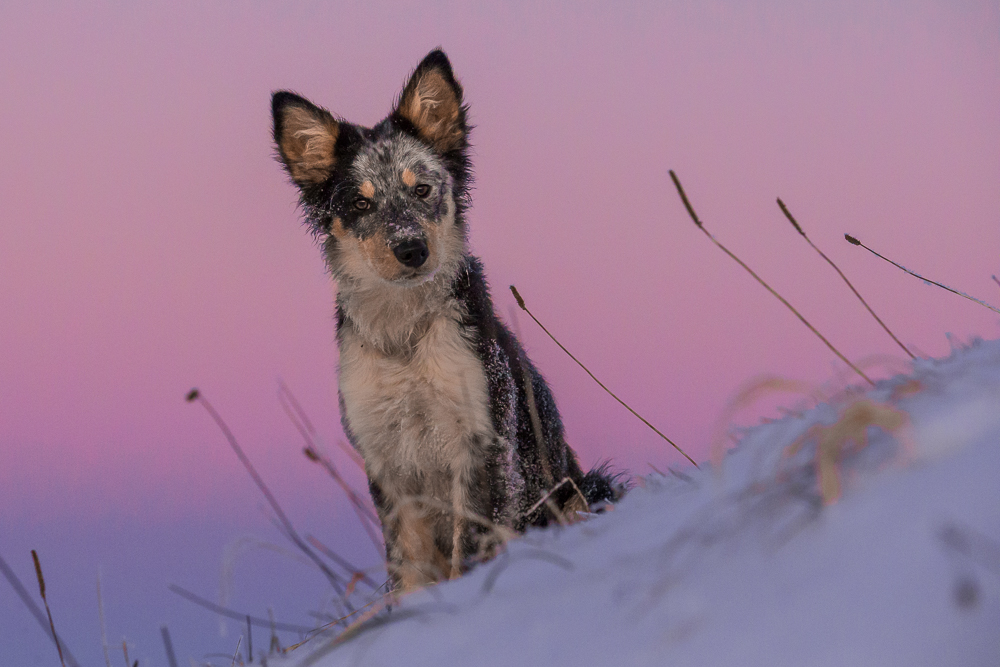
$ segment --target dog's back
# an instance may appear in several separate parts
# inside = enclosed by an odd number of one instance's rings
[[[372,496],[382,520],[388,560],[395,580],[406,588],[457,575],[468,558],[489,556],[508,533],[546,522],[614,494],[612,479],[599,470],[585,476],[564,437],[562,424],[549,388],[510,331],[497,319],[480,262],[467,252],[465,213],[471,177],[468,158],[468,127],[461,89],[443,52],[434,51],[417,67],[391,116],[370,129],[342,122],[299,96],[281,91],[273,96],[274,133],[280,157],[299,190],[307,219],[322,239],[326,259],[338,287],[337,339],[340,352],[340,403],[345,432],[364,459]]]

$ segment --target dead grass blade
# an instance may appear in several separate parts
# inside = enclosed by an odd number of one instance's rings
[[[741,266],[745,270],[760,284],[783,304],[840,359],[869,384],[874,386],[874,382],[835,347],[785,299],[779,294],[746,264],[720,242],[706,229],[694,210],[679,180],[674,171],[670,169],[669,174],[689,215],[699,229],[718,247]]]
[[[307,535],[306,538],[310,543],[315,548],[341,567],[346,571],[351,574],[351,579],[348,585],[347,593],[350,594],[357,582],[361,582],[373,590],[377,590],[382,587],[367,575],[361,568],[357,568],[348,561],[335,552],[312,535]]]
[[[819,396],[808,384],[800,381],[790,380],[777,376],[766,375],[754,378],[745,383],[727,403],[717,422],[711,445],[711,458],[714,471],[721,473],[723,460],[725,452],[724,448],[725,432],[735,415],[741,410],[752,405],[766,395],[779,392],[800,394],[809,396],[819,403]]]
[[[279,379],[279,400],[283,402],[287,401],[294,410],[299,419],[305,427],[306,431],[310,434],[313,443],[319,439],[318,434],[301,405],[295,396],[284,382]],[[365,471],[364,462],[358,452],[338,439],[337,444],[362,471]]]
[[[592,372],[560,343],[554,336],[527,308],[523,299],[513,284],[509,286],[519,307],[526,312],[547,335],[608,394],[637,418],[673,447],[697,468],[698,464],[681,448],[669,438],[661,432],[603,384]]]
[[[888,433],[893,433],[907,421],[907,413],[890,406],[865,399],[858,399],[842,410],[836,423],[830,425],[816,424],[785,450],[784,458],[791,458],[810,440],[816,440],[815,461],[818,489],[824,505],[834,504],[842,495],[842,486],[840,464],[845,455],[865,449],[868,443],[868,428],[876,426]]]
[[[284,529],[286,535],[306,556],[310,558],[327,578],[333,588],[343,598],[346,589],[340,579],[308,545],[299,535],[266,484],[242,449],[235,437],[221,416],[201,393],[198,389],[193,389],[185,396],[188,402],[198,401],[206,410],[222,432],[229,444],[268,502]],[[345,597],[344,602],[349,609],[354,609]]]
[[[52,638],[56,646],[61,665],[65,667],[65,661],[60,641],[55,629],[51,611],[47,600],[44,576],[36,550],[32,549],[31,553],[33,560],[39,587],[40,593],[47,615]]]
[[[107,637],[105,615],[103,599],[102,593],[100,573],[98,573],[97,580],[97,595],[99,619],[101,634],[101,642],[106,664],[106,667],[111,667],[110,652]]]
[[[241,635],[238,640],[236,648],[232,658],[231,667],[234,667],[236,663],[237,657],[239,657],[239,652],[243,637]],[[242,665],[242,659],[241,662]]]
[[[257,626],[290,632],[303,633],[313,632],[315,628],[293,624],[277,622],[272,619],[264,619],[256,617],[221,606],[203,598],[175,584],[169,584],[168,589],[178,595],[219,615],[239,621],[248,621]]]
[[[827,263],[831,265],[838,274],[868,311],[871,315],[893,340],[911,359],[917,358],[893,333],[874,311],[856,289],[846,276],[833,261],[812,242],[790,212],[787,207],[781,199],[777,197],[777,202],[780,208],[788,220],[799,233],[808,243]]]
[[[177,667],[177,662],[169,631],[168,626],[164,625],[161,628],[161,635],[164,645],[169,667]]]
[[[305,412],[288,387],[283,382],[279,382],[279,402],[289,418],[302,437],[306,445],[304,453],[308,459],[322,466],[347,496],[364,530],[378,553],[384,553],[384,547],[378,535],[381,530],[381,524],[375,513],[364,500],[345,480],[331,460],[320,452],[318,445],[319,436]],[[364,470],[364,465],[359,455],[351,450],[353,460]],[[344,449],[350,449],[340,445]]]
[[[56,635],[53,629],[53,634],[49,634],[50,627],[45,614],[39,608],[17,576],[4,559],[0,556],[0,570],[11,586],[47,635],[56,643],[57,647],[62,646],[62,652],[72,667],[79,667],[78,661],[74,658],[63,640]]]
[[[565,477],[557,484],[550,489],[528,510],[524,514],[524,516],[531,516],[541,505],[545,504],[553,513],[561,525],[566,525],[576,522],[570,518],[567,518],[566,514],[570,514],[573,510],[566,512],[562,511],[551,502],[551,496],[559,489],[567,484],[571,485],[576,493],[574,507],[580,507],[579,511],[584,511],[589,512],[589,505],[584,495],[573,480],[569,477]]]
[[[844,238],[853,245],[859,246],[864,248],[874,255],[895,266],[908,274],[926,282],[932,284],[952,293],[965,298],[999,314],[1000,314],[1000,309],[997,308],[979,299],[935,281],[929,279],[906,268],[892,260],[882,255],[865,245],[858,239],[846,233]]]

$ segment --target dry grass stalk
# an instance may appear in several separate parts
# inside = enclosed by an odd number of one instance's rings
[[[161,628],[161,636],[163,640],[166,654],[167,654],[168,663],[169,667],[177,667],[177,662],[168,628],[165,624]]]
[[[530,418],[540,457],[543,475],[548,485],[554,484],[554,478],[550,464],[547,445],[543,437],[541,423],[536,404],[532,379],[526,355],[522,349],[519,359]],[[516,312],[511,308],[512,321],[518,341],[522,339]]]
[[[963,297],[999,314],[1000,314],[1000,309],[997,308],[979,299],[935,281],[926,278],[906,268],[892,260],[887,258],[865,245],[858,239],[846,233],[844,238],[853,245],[862,247],[878,257],[902,270],[908,274],[926,282],[932,284],[952,293]]]
[[[354,610],[349,601],[344,597],[345,589],[340,579],[308,545],[299,535],[266,484],[242,449],[235,437],[221,416],[201,393],[198,389],[193,389],[185,396],[188,402],[198,401],[205,409],[222,432],[231,447],[274,511],[287,538],[293,542],[306,556],[310,558],[327,578],[333,588],[343,599],[344,603],[349,609]]]
[[[727,403],[717,422],[717,426],[711,444],[711,458],[713,469],[721,475],[724,453],[725,434],[729,424],[739,411],[755,403],[762,398],[767,395],[779,392],[800,394],[810,396],[818,401],[819,397],[809,384],[800,381],[790,380],[776,376],[763,376],[752,379],[743,385]]]
[[[321,454],[317,445],[319,437],[310,420],[288,387],[281,381],[279,387],[279,402],[305,442],[304,454],[312,461],[320,464],[334,480],[347,496],[362,526],[377,552],[384,552],[383,545],[379,535],[381,524],[375,513],[362,498],[346,481],[329,458]],[[352,451],[352,457],[364,471],[364,464],[357,452]]]
[[[363,614],[347,626],[333,641],[337,642],[342,641],[345,635],[349,636],[354,633],[359,625],[387,607],[387,601],[388,593],[368,603],[362,607],[344,616],[337,618],[318,628],[311,630],[306,638],[283,649],[279,647],[276,652],[286,654],[308,643],[321,634],[337,625],[342,624],[358,614]]]
[[[872,316],[893,340],[911,359],[917,358],[893,333],[868,304],[845,275],[833,261],[812,242],[790,212],[782,200],[778,197],[777,202],[780,208],[788,220],[799,233],[809,244],[826,262],[830,264]]]
[[[679,446],[661,432],[609,389],[581,362],[565,348],[527,308],[523,299],[513,284],[510,288],[520,308],[525,311],[548,336],[607,393],[636,417],[663,439],[671,445],[690,462],[697,468],[698,464]]]
[[[239,621],[250,620],[255,626],[290,632],[305,633],[311,632],[315,629],[301,625],[278,622],[272,618],[264,619],[252,616],[217,604],[203,598],[175,584],[169,584],[168,589],[178,595],[221,616],[224,616]]]
[[[293,408],[299,420],[304,426],[306,431],[310,434],[310,438],[312,442],[317,442],[319,438],[318,434],[298,400],[288,387],[283,381],[279,381],[279,401],[284,407],[286,402]],[[363,471],[365,471],[365,464],[359,453],[350,446],[344,443],[340,440],[337,440],[338,447]]]
[[[111,667],[110,652],[107,637],[105,615],[103,599],[102,593],[100,573],[98,573],[96,583],[99,619],[101,634],[101,642],[106,664],[106,667]]]
[[[565,477],[560,482],[548,490],[524,515],[531,516],[542,504],[546,505],[561,525],[568,525],[577,521],[575,517],[577,512],[589,512],[589,505],[584,495],[570,477]],[[576,496],[561,511],[550,498],[555,492],[566,484],[572,485]]]
[[[857,374],[874,387],[874,382],[835,347],[785,299],[779,294],[748,266],[720,242],[704,227],[702,222],[698,217],[688,199],[679,180],[674,171],[670,169],[669,174],[688,213],[698,228],[718,247],[735,261],[784,305],[839,358],[845,363]]]
[[[809,429],[804,435],[786,448],[785,458],[794,456],[808,440],[816,440],[815,464],[819,490],[824,506],[836,502],[842,494],[842,486],[839,463],[846,454],[855,453],[865,448],[868,443],[867,428],[876,426],[889,433],[896,431],[907,421],[906,413],[887,405],[874,402],[867,399],[858,399],[842,410],[838,421],[831,425],[818,424]]]
[[[312,535],[307,535],[306,538],[311,545],[345,570],[351,574],[351,579],[348,583],[346,592],[349,596],[358,582],[364,583],[371,589],[376,590],[383,586],[373,580],[361,569],[355,566],[335,552]]]
[[[240,648],[242,641],[242,635],[238,638],[238,642],[231,663],[231,667],[235,666],[237,658],[239,655]],[[241,660],[241,666],[243,663],[241,658]]]
[[[44,577],[38,556],[36,551],[32,548],[31,552],[39,585],[40,593],[46,611],[53,640],[55,642],[61,665],[65,667],[65,661],[60,641],[55,629],[51,612],[46,595],[46,589]]]
[[[374,529],[381,530],[381,525],[375,513],[354,489],[349,486],[329,459],[319,454],[315,448],[310,445],[303,450],[306,457],[322,466],[346,494],[363,528],[377,551],[383,551],[383,544]]]
[[[1,572],[43,630],[47,636],[49,628],[46,616],[34,601],[16,574],[2,557],[0,557],[0,574]],[[72,655],[68,647],[63,646],[63,652],[72,667],[78,667],[79,663]],[[57,645],[64,644],[63,640],[59,639]],[[55,641],[55,634],[49,637]]]

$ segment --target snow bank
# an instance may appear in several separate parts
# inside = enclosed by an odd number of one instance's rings
[[[269,665],[575,665],[702,665],[833,666],[1000,665],[1000,341],[976,343],[944,360],[916,361],[912,375],[885,381],[867,393],[847,393],[808,411],[748,430],[717,473],[704,466],[683,476],[649,477],[610,512],[570,527],[531,532],[509,545],[506,553],[460,579],[408,596],[387,615],[383,611],[342,644],[321,637]],[[824,463],[833,492],[825,505],[818,474],[823,452],[841,455],[833,468]]]

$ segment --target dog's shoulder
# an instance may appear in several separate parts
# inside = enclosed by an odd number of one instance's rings
[[[486,367],[500,363],[508,367],[511,361],[517,362],[523,353],[513,335],[496,314],[489,284],[485,276],[482,263],[476,256],[466,255],[462,264],[452,284],[452,296],[456,301],[462,314],[462,325],[476,345],[478,355]]]
[[[531,373],[533,369],[517,339],[496,314],[489,284],[486,278],[482,263],[476,256],[467,255],[453,282],[452,295],[457,302],[463,319],[461,323],[484,370],[490,398],[490,410],[496,432],[510,442],[517,442],[519,430],[523,429],[524,405],[524,371]]]
[[[488,330],[497,322],[489,286],[486,279],[482,263],[478,258],[470,254],[466,254],[452,284],[452,295],[459,304],[463,312],[463,324],[480,328],[485,326]]]

